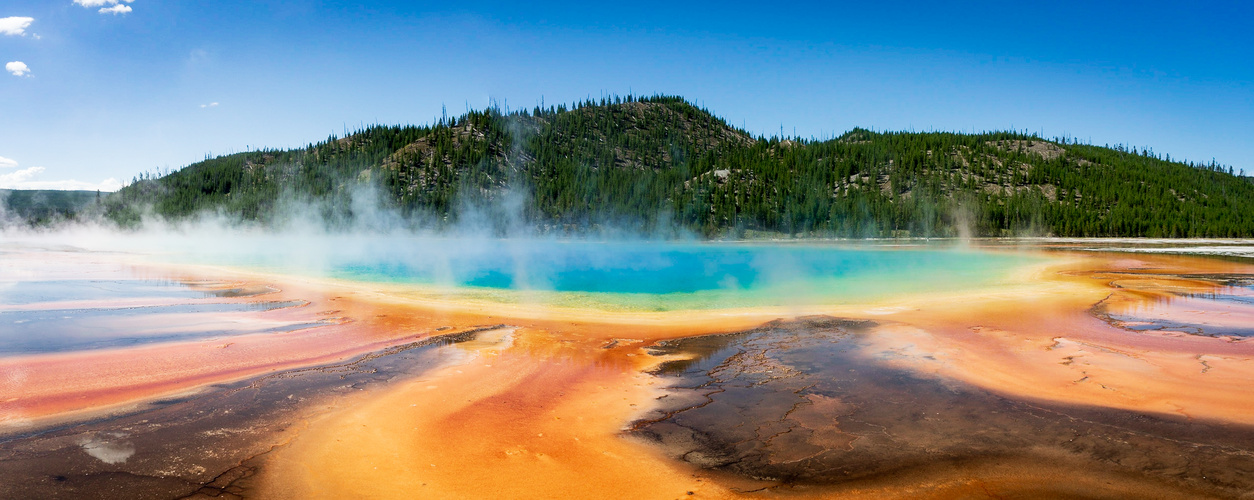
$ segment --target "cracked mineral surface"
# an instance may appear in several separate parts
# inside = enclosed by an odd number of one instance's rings
[[[968,482],[1003,476],[1008,464],[1023,481],[994,480],[993,493],[1008,495],[1067,496],[1082,493],[1096,497],[1125,495],[1142,489],[1156,497],[1238,497],[1254,489],[1254,427],[1084,406],[1052,404],[1001,395],[970,385],[891,367],[864,350],[864,339],[875,332],[874,322],[805,316],[795,320],[774,322],[749,332],[663,341],[654,347],[656,355],[686,357],[660,365],[656,372],[672,384],[655,412],[634,423],[632,433],[660,444],[672,458],[761,481],[745,490],[779,486],[840,489],[841,484],[865,489],[868,484],[889,483],[937,469],[963,470]]]
[[[150,408],[130,414],[63,426],[0,440],[0,498],[97,498],[102,499],[241,498],[264,456],[291,439],[310,415],[331,410],[345,397],[398,377],[413,377],[456,357],[456,353],[438,347],[474,339],[481,332],[501,328],[495,325],[442,334],[336,364],[290,370],[234,383],[217,384],[200,394],[179,399],[154,402]]]
[[[673,311],[612,311],[517,303],[466,302],[396,285],[323,280],[213,268],[177,268],[87,252],[7,256],[8,270],[45,267],[0,304],[24,347],[0,354],[0,498],[422,498],[521,497],[730,498],[765,496],[868,498],[1250,498],[1254,483],[1254,352],[1247,329],[1254,321],[1254,266],[1241,262],[1160,255],[1058,253],[997,285],[836,304]],[[67,294],[65,280],[88,284]]]

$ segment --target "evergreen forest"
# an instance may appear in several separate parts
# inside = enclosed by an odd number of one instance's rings
[[[1145,149],[1100,146],[1012,131],[982,133],[849,131],[829,140],[754,136],[682,98],[673,96],[627,96],[516,110],[492,107],[420,126],[374,126],[292,150],[262,150],[212,157],[170,173],[138,175],[127,187],[105,197],[95,209],[114,224],[132,227],[147,217],[177,220],[211,212],[262,225],[309,210],[328,223],[352,227],[365,212],[381,207],[406,223],[425,227],[457,224],[473,217],[503,232],[520,225],[545,233],[568,234],[610,227],[651,234],[693,232],[709,238],[1036,236],[1085,237],[1254,237],[1254,183],[1225,166],[1181,162]]]

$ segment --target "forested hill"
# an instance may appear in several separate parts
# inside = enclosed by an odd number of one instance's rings
[[[354,194],[378,188],[384,206],[423,224],[453,224],[472,215],[498,225],[523,224],[557,233],[610,225],[641,231],[692,230],[711,237],[774,235],[860,237],[1007,235],[1193,237],[1254,237],[1254,183],[1223,168],[1180,163],[1148,152],[1054,141],[1011,131],[979,134],[851,131],[834,140],[815,140],[754,137],[678,97],[619,98],[507,112],[494,108],[443,119],[430,126],[377,126],[295,150],[249,152],[211,158],[163,176],[145,175],[105,200],[106,216],[123,225],[134,224],[145,213],[177,220],[207,209],[262,223],[293,210],[275,200],[299,200],[326,219],[351,224],[364,205],[350,201]]]
[[[0,225],[4,225],[16,220],[31,225],[45,225],[67,220],[73,220],[80,214],[101,200],[102,192],[96,191],[49,190],[20,190],[0,189]]]

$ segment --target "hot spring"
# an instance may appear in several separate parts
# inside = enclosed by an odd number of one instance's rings
[[[904,247],[785,244],[637,242],[631,243],[582,241],[417,239],[380,241],[358,238],[338,240],[319,250],[296,254],[261,251],[247,254],[224,252],[207,257],[262,271],[319,275],[346,281],[403,285],[426,297],[458,301],[470,300],[626,311],[662,311],[698,309],[805,306],[870,302],[903,295],[993,286],[1007,283],[1016,270],[1046,261],[1040,255],[922,245]]]
[[[1046,492],[1041,496],[1236,497],[1250,490],[1254,458],[1254,351],[1249,338],[1251,265],[1246,262],[1145,252],[1091,252],[1092,242],[974,241],[972,247],[916,242],[650,242],[234,232],[190,231],[180,233],[30,235],[0,243],[0,478],[0,498],[50,497],[69,491],[92,498],[142,490],[164,497],[387,497],[568,496],[740,498],[766,491],[809,497],[904,497],[936,484],[939,498]]]

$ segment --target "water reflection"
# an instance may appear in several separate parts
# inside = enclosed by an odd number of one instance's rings
[[[1151,331],[1215,337],[1232,337],[1243,338],[1254,337],[1254,280],[1245,275],[1179,275],[1138,273],[1134,279],[1122,279],[1111,282],[1116,286],[1136,289],[1140,294],[1139,300],[1106,304],[1098,309],[1115,325],[1135,331]]]
[[[89,455],[106,464],[114,465],[126,462],[135,452],[135,445],[127,439],[128,434],[121,432],[103,432],[82,437],[79,442],[82,449]]]
[[[231,298],[254,297],[264,290],[237,288],[211,289],[212,284],[153,280],[53,280],[49,281],[23,281],[11,284],[0,297],[0,355],[56,352],[129,346],[152,343],[259,333],[274,333],[318,326],[323,322],[287,321],[268,318],[259,313],[303,305],[300,301],[227,301]]]
[[[171,280],[130,279],[100,280],[24,280],[8,282],[0,292],[0,306],[16,306],[52,302],[89,301],[98,301],[158,297],[189,299],[204,298],[207,294]]]

